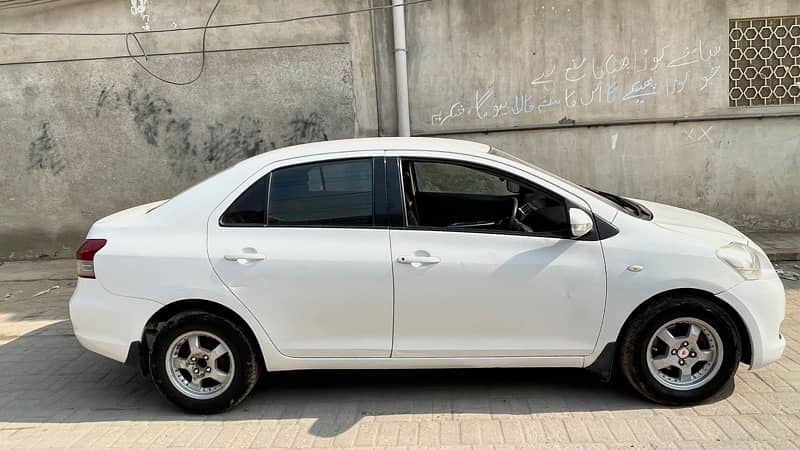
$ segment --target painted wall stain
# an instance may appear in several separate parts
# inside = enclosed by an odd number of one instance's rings
[[[312,113],[307,116],[299,116],[292,120],[288,132],[283,135],[283,141],[285,145],[294,145],[311,142],[327,141],[328,137],[325,131],[323,120],[317,113]]]
[[[45,121],[40,124],[38,136],[30,143],[28,155],[29,163],[28,170],[44,170],[49,171],[56,176],[64,169],[66,165],[63,157],[51,135],[49,122]]]
[[[40,94],[40,87],[34,84],[28,84],[23,89],[23,94],[24,98],[28,101],[32,101],[36,99]]]
[[[197,145],[192,142],[192,119],[185,117],[172,117],[170,111],[165,118],[164,132],[160,136],[161,140],[148,141],[151,145],[159,147],[167,153],[170,167],[173,172],[186,178],[193,179],[203,175],[206,171],[198,157]],[[148,137],[146,127],[139,127],[140,131],[144,137]]]
[[[133,119],[138,128],[145,138],[148,144],[157,146],[158,142],[160,129],[172,118],[172,108],[170,102],[153,94],[146,93],[133,89],[128,89],[127,101],[131,111],[134,115]]]
[[[115,84],[102,88],[97,100],[95,110],[95,117],[99,118],[101,111],[108,100],[110,100],[109,96],[113,96],[115,98],[113,100],[117,103],[120,101],[119,94],[114,91]]]
[[[204,144],[204,154],[207,162],[213,166],[215,170],[219,170],[230,165],[236,161],[248,158],[275,148],[275,144],[266,142],[262,135],[262,121],[243,114],[239,120],[238,126],[229,128],[220,122],[207,126],[208,138]]]
[[[236,123],[224,123],[217,121],[203,127],[195,126],[191,117],[179,114],[169,100],[144,88],[135,78],[132,86],[118,91],[113,84],[102,88],[97,97],[94,114],[99,120],[104,110],[126,110],[131,113],[135,128],[148,145],[164,150],[172,172],[192,180],[219,171],[239,161],[273,149],[279,146],[267,137],[261,120],[246,114],[241,115]],[[280,146],[295,145],[310,142],[328,140],[322,117],[316,111],[307,115],[300,114],[290,121],[286,130],[280,137]]]

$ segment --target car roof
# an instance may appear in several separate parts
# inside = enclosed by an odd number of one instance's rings
[[[360,138],[325,141],[297,145],[273,150],[246,160],[249,163],[266,163],[291,158],[321,155],[346,151],[375,150],[421,150],[449,152],[467,154],[485,154],[489,152],[490,146],[479,143],[454,139],[413,137],[375,137],[373,138]]]

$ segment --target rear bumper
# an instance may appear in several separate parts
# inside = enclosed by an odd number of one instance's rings
[[[764,272],[764,278],[753,281],[744,281],[733,288],[718,294],[720,298],[733,306],[741,315],[750,336],[752,355],[749,369],[758,369],[780,359],[787,343],[780,331],[780,327],[785,315],[785,294],[783,285],[775,272],[770,270]]]
[[[120,362],[126,362],[129,358],[129,353],[132,343],[140,341],[146,321],[163,306],[151,300],[114,295],[105,290],[97,280],[80,278],[69,303],[70,316],[75,335],[82,346],[89,350]]]

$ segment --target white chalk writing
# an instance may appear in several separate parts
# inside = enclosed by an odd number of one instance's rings
[[[443,126],[451,121],[472,119],[487,120],[505,117],[544,113],[554,109],[564,112],[568,109],[615,104],[644,103],[650,98],[661,96],[669,97],[683,95],[689,92],[704,92],[715,80],[719,79],[721,46],[716,40],[712,43],[699,40],[692,46],[675,47],[669,44],[653,49],[643,49],[628,53],[611,53],[601,56],[580,56],[566,59],[561,64],[548,61],[544,64],[545,70],[532,74],[528,85],[520,92],[498,93],[493,86],[474,89],[469,98],[457,100],[431,115],[431,125]]]
[[[141,18],[143,22],[142,29],[146,31],[151,31],[150,20],[150,16],[147,12],[147,8],[150,0],[131,0],[131,5],[130,10],[132,15],[137,16]]]
[[[709,133],[713,128],[713,126],[709,126],[707,127],[693,127],[687,132],[683,132],[686,136],[688,138],[689,144],[696,144],[705,142],[714,143]]]

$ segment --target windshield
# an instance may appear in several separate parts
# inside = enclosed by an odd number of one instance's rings
[[[632,216],[647,220],[651,220],[653,216],[652,212],[640,203],[637,202],[624,197],[590,188],[586,188],[606,198],[615,204],[621,210]]]
[[[492,146],[488,154],[499,156],[526,166],[546,174],[559,180],[567,184],[585,194],[597,200],[607,204],[617,209],[635,217],[643,218],[649,220],[653,217],[651,212],[646,208],[640,204],[632,200],[623,197],[582,186],[563,178],[522,159],[507,153]]]

